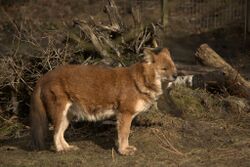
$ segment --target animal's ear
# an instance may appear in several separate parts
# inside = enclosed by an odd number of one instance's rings
[[[168,48],[164,48],[160,51],[168,55],[170,55],[170,52]]]
[[[145,48],[143,51],[144,55],[144,62],[148,63],[149,64],[153,63],[154,61],[154,55],[155,55],[149,48]]]

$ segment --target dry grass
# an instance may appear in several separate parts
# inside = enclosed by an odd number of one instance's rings
[[[102,27],[108,27],[108,21],[105,16],[108,14],[103,13],[102,17],[98,16],[84,17],[88,15],[79,12],[77,16],[64,8],[58,13],[51,8],[46,8],[47,12],[43,13],[44,8],[40,6],[49,5],[46,1],[41,0],[35,4],[31,2],[20,7],[10,3],[14,6],[7,8],[1,8],[0,12],[4,18],[0,22],[0,26],[3,30],[4,41],[6,41],[7,51],[1,54],[0,65],[0,92],[2,95],[1,99],[3,102],[1,105],[2,110],[6,112],[4,116],[6,119],[13,115],[18,114],[20,110],[26,110],[22,116],[27,116],[29,105],[29,99],[35,84],[40,76],[60,65],[67,64],[96,64],[106,62],[103,49],[107,49],[109,58],[111,58],[114,66],[120,65],[125,66],[131,64],[140,59],[142,48],[151,44],[146,44],[155,34],[157,26],[152,23],[144,29],[143,26],[133,27],[126,26],[126,29],[120,28],[121,32],[112,32]],[[91,37],[83,28],[83,21],[85,26],[93,33]],[[53,14],[59,15],[65,15],[59,19],[55,19]],[[97,41],[104,48],[99,49],[95,45]],[[54,6],[59,4],[53,1],[49,4]],[[123,30],[126,37],[122,36]],[[15,13],[21,13],[19,16]],[[96,36],[93,41],[93,35]],[[10,111],[15,108],[14,112]],[[137,30],[136,33],[132,30]],[[129,41],[124,41],[125,38]]]
[[[223,97],[209,93],[204,90],[195,90],[185,87],[176,87],[170,91],[170,97],[163,97],[164,105],[159,107],[160,111],[153,107],[151,112],[140,114],[134,123],[131,142],[136,142],[140,151],[135,157],[126,158],[118,156],[114,150],[115,126],[109,128],[102,124],[81,126],[82,128],[73,127],[66,133],[67,137],[83,147],[84,151],[62,155],[56,155],[48,151],[39,153],[31,153],[19,148],[11,153],[14,157],[8,157],[9,153],[1,147],[1,157],[5,164],[18,163],[33,166],[44,164],[53,166],[55,162],[61,163],[65,166],[75,164],[103,163],[108,165],[121,163],[125,166],[131,165],[130,162],[145,164],[145,161],[151,165],[164,162],[177,166],[215,166],[220,163],[229,166],[247,166],[249,159],[250,111],[248,101],[233,96]],[[35,4],[31,2],[19,8],[15,6],[5,10],[0,9],[0,16],[4,18],[0,20],[0,38],[4,39],[0,44],[0,138],[9,140],[9,145],[16,145],[21,148],[28,144],[28,140],[24,137],[30,129],[26,126],[29,107],[29,98],[36,81],[43,74],[61,64],[95,64],[100,62],[101,56],[94,52],[89,52],[89,46],[84,47],[82,41],[90,41],[78,28],[72,26],[73,17],[84,18],[82,11],[88,7],[78,7],[78,13],[65,8],[70,5],[60,1],[64,7],[61,12],[55,12],[56,1],[52,1],[49,8],[44,1],[40,0]],[[126,65],[141,58],[138,49],[128,48],[124,52],[134,53],[123,59]],[[97,144],[112,145],[107,151]],[[141,49],[141,43],[133,41],[136,47]],[[18,138],[17,144],[8,139]],[[78,40],[71,39],[74,35]],[[106,142],[103,138],[111,140]],[[33,161],[35,155],[38,159]],[[81,3],[76,0],[75,4]],[[146,36],[142,32],[141,36]],[[92,160],[96,157],[97,161]]]

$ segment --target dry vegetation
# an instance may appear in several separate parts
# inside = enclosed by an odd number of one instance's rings
[[[59,65],[66,64],[105,64],[111,66],[126,66],[140,60],[142,50],[145,46],[150,47],[157,45],[155,37],[158,25],[152,24],[144,26],[141,22],[139,12],[134,8],[130,16],[134,20],[132,24],[124,23],[116,6],[113,1],[108,1],[102,13],[102,18],[108,17],[110,19],[102,21],[98,16],[92,17],[87,17],[81,16],[61,21],[55,20],[44,21],[47,13],[35,19],[31,16],[36,14],[40,15],[41,13],[32,12],[27,15],[27,10],[41,10],[40,7],[35,5],[31,1],[20,8],[17,8],[15,2],[12,7],[5,7],[1,8],[1,12],[4,19],[2,22],[2,28],[4,37],[3,41],[8,43],[2,46],[3,50],[1,56],[1,77],[0,86],[3,97],[1,100],[3,101],[2,110],[9,112],[19,113],[19,110],[28,109],[29,97],[32,91],[34,84],[39,77],[43,74]],[[21,11],[21,15],[17,15],[12,11],[16,9]],[[46,2],[40,1],[41,4],[48,5]],[[12,115],[7,115],[8,118]]]
[[[87,0],[80,2],[76,0],[68,1],[54,1],[39,0],[35,2],[31,0],[23,1],[1,1],[0,14],[0,116],[0,163],[4,166],[52,166],[56,165],[61,166],[95,166],[99,165],[112,166],[144,165],[155,166],[249,166],[250,150],[250,113],[249,100],[233,96],[225,92],[221,94],[213,94],[203,89],[193,89],[181,86],[176,86],[162,96],[158,103],[158,107],[152,107],[149,112],[139,115],[134,123],[131,140],[139,149],[137,155],[130,157],[120,157],[115,150],[115,140],[116,131],[114,125],[99,123],[80,123],[72,124],[65,137],[81,147],[79,151],[59,155],[50,151],[36,152],[29,151],[29,124],[28,120],[29,104],[29,98],[36,80],[43,74],[59,65],[66,64],[105,64],[111,66],[126,66],[140,60],[143,47],[155,47],[164,37],[158,20],[145,25],[136,7],[130,10],[126,15],[124,11],[118,12],[112,1],[108,1],[106,7],[101,3],[90,4]],[[92,16],[88,14],[89,8],[94,10],[89,12]]]

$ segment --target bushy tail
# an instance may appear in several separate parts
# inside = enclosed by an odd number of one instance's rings
[[[31,98],[31,106],[30,115],[31,127],[31,131],[33,146],[37,149],[45,149],[45,139],[47,138],[48,132],[48,121],[46,111],[42,101],[40,97],[41,90],[39,86],[37,86],[34,91],[33,95]]]

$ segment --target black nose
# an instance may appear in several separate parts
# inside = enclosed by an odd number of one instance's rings
[[[176,79],[178,75],[176,74],[178,73],[174,73],[173,75],[174,81]]]

